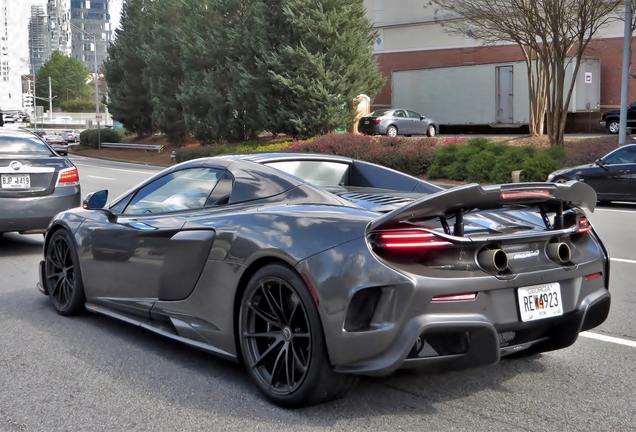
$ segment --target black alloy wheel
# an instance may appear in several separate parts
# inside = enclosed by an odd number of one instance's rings
[[[355,383],[356,378],[334,372],[329,362],[319,314],[306,285],[295,271],[281,264],[274,264],[262,268],[253,276],[244,293],[241,305],[238,330],[243,360],[250,375],[258,388],[267,398],[284,407],[295,408],[311,405],[340,397]]]
[[[66,316],[77,314],[82,309],[85,302],[83,286],[79,262],[74,244],[70,235],[64,230],[59,230],[53,233],[46,249],[45,262],[45,275],[46,279],[44,282],[51,301],[54,307],[59,314]]]

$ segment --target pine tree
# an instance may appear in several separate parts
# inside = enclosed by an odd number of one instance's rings
[[[109,89],[109,110],[113,118],[121,122],[126,129],[139,135],[149,134],[153,132],[152,116],[152,108],[149,91],[143,78],[148,69],[147,64],[141,55],[139,47],[148,37],[147,30],[150,24],[147,12],[148,0],[126,0],[123,7],[120,24],[120,28],[116,32],[116,38],[114,42],[109,48],[109,56],[104,63],[104,73]]]
[[[182,104],[176,96],[178,90],[184,79],[184,72],[181,59],[182,53],[182,47],[175,35],[175,31],[180,28],[188,28],[188,16],[181,0],[156,0],[151,2],[148,11],[148,18],[151,23],[149,27],[149,37],[140,47],[141,55],[148,67],[144,74],[144,82],[150,93],[150,99],[152,106],[152,117],[154,126],[166,135],[171,142],[182,144],[188,132],[184,119]]]
[[[272,0],[264,3],[265,8],[259,31],[265,38],[265,46],[258,59],[258,64],[265,77],[262,86],[265,90],[259,97],[259,111],[267,113],[266,128],[275,133],[285,133],[297,137],[307,137],[321,134],[351,123],[355,114],[350,106],[351,101],[362,92],[374,97],[385,83],[372,52],[375,34],[365,14],[363,0]]]

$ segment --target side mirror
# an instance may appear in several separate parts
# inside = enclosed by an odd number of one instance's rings
[[[95,192],[89,193],[84,199],[82,205],[83,208],[89,210],[96,210],[103,209],[107,202],[108,194],[108,190],[101,190]]]
[[[421,115],[420,118],[420,120],[423,120],[427,118],[423,115]]]

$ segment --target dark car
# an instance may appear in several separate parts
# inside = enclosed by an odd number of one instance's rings
[[[78,170],[68,159],[60,157],[43,141],[29,132],[21,130],[1,130],[0,138],[0,233],[14,231],[23,233],[44,232],[53,218],[57,213],[80,205],[81,199]]]
[[[371,163],[335,156],[296,154],[263,154],[204,158],[167,168],[107,205],[107,190],[87,195],[82,208],[58,214],[47,232],[38,286],[61,315],[72,315],[85,309],[113,317],[236,362],[243,362],[257,389],[277,404],[293,408],[323,402],[343,395],[361,375],[387,375],[401,368],[462,368],[497,363],[503,355],[557,350],[575,343],[579,333],[600,325],[609,314],[609,256],[582,208],[595,209],[596,193],[584,183],[531,183],[485,186],[473,184],[446,190],[416,178]]]
[[[636,144],[630,144],[618,148],[592,163],[559,170],[549,174],[548,181],[554,182],[565,182],[571,180],[576,180],[584,182],[594,189],[600,202],[621,201],[636,201]]]
[[[606,128],[610,134],[619,134],[620,116],[620,109],[609,111],[603,114],[600,123],[601,127]],[[627,123],[626,127],[631,128],[636,128],[636,101],[631,104],[627,106]]]
[[[416,135],[426,135],[433,138],[439,131],[439,126],[437,122],[422,115],[414,111],[405,109],[387,109],[385,110],[377,110],[368,115],[361,118],[358,123],[358,129],[360,133],[371,135],[379,134],[394,137],[398,135],[403,135],[407,136]]]

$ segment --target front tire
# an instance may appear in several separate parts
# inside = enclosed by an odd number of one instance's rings
[[[65,229],[60,229],[52,234],[47,246],[45,258],[45,282],[47,291],[54,309],[61,315],[66,316],[74,315],[83,310],[85,302],[84,287],[75,244],[70,234]]]
[[[620,125],[618,120],[610,120],[607,125],[607,129],[610,134],[618,134],[620,129]]]
[[[330,365],[323,331],[318,311],[306,285],[295,271],[282,264],[270,264],[257,271],[248,284],[241,301],[238,330],[243,361],[252,380],[263,395],[278,405],[289,408],[305,407],[335,399],[344,395],[357,381],[357,377],[335,373]]]
[[[428,126],[427,131],[427,135],[428,137],[432,137],[436,136],[436,130],[435,126],[431,124],[431,125]]]
[[[387,136],[393,138],[397,137],[398,133],[398,130],[396,126],[395,126],[392,125],[387,128],[387,133],[386,131]]]

